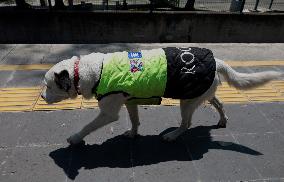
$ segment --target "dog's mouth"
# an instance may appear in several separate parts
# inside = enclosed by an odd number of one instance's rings
[[[53,98],[51,99],[47,97],[46,92],[44,92],[41,94],[41,98],[48,104],[52,104],[57,103],[63,100],[63,99],[60,98],[56,99],[58,98]]]
[[[52,104],[56,102],[50,100],[46,98],[46,95],[47,94],[43,93],[42,92],[41,97],[47,104]]]

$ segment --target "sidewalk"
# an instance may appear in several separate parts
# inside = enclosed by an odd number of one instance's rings
[[[22,181],[113,181],[198,181],[283,181],[284,159],[283,155],[284,147],[283,103],[265,104],[226,105],[225,108],[230,118],[227,129],[214,129],[218,119],[217,113],[210,107],[198,109],[193,118],[193,127],[174,143],[167,143],[162,141],[160,135],[177,127],[180,120],[178,107],[139,107],[141,126],[139,132],[142,135],[135,140],[125,139],[121,134],[129,128],[129,120],[125,109],[122,110],[120,120],[101,129],[86,138],[87,145],[78,149],[69,149],[65,139],[70,135],[92,120],[98,113],[98,109],[90,110],[56,111],[50,112],[8,113],[0,113],[1,120],[0,157],[1,182]]]
[[[219,117],[216,111],[208,105],[200,107],[194,114],[191,128],[175,142],[169,143],[162,141],[161,136],[179,126],[180,121],[179,106],[139,106],[141,125],[139,129],[140,136],[135,139],[127,139],[121,135],[130,127],[130,122],[125,107],[121,111],[119,121],[106,126],[90,135],[85,139],[86,145],[76,149],[69,148],[65,139],[96,117],[99,112],[97,108],[91,109],[85,109],[21,112],[0,112],[0,182],[36,182],[79,181],[86,182],[90,181],[141,182],[152,182],[241,181],[273,182],[284,181],[284,102],[277,98],[275,102],[261,100],[256,102],[250,99],[241,103],[233,103],[225,102],[225,109],[229,118],[227,128],[216,128]],[[154,47],[177,46],[195,46],[211,48],[216,56],[227,61],[243,61],[245,65],[250,61],[271,61],[271,65],[262,66],[257,62],[252,66],[234,67],[237,71],[247,72],[267,70],[273,70],[284,71],[284,67],[280,61],[284,61],[283,44],[107,44],[103,45],[0,45],[0,68],[4,65],[19,65],[52,64],[75,55],[86,54],[94,51],[109,52],[141,48],[149,49]],[[31,88],[40,86],[43,77],[46,70],[35,69],[37,70],[0,69],[0,101],[4,89],[13,88],[12,97],[18,94],[14,91],[19,91],[19,87]],[[259,89],[259,97],[263,99],[265,94],[265,89]],[[284,96],[281,89],[278,94]],[[272,99],[270,95],[266,93],[266,97]],[[253,94],[248,96],[253,98],[257,96]],[[230,91],[229,96],[233,95]]]

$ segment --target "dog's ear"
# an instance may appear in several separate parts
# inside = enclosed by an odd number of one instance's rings
[[[71,87],[71,80],[69,76],[69,74],[67,70],[64,70],[59,73],[54,72],[54,80],[58,87],[61,89],[65,90],[67,93],[68,91]]]

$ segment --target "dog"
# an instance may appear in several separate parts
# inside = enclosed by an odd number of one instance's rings
[[[208,100],[219,113],[220,117],[218,124],[219,127],[226,127],[228,119],[221,102],[215,95],[217,87],[220,83],[221,74],[225,80],[230,85],[238,89],[251,89],[283,76],[283,73],[273,71],[269,71],[254,73],[238,73],[223,61],[214,57],[212,51],[202,48],[191,47],[185,48],[170,47],[133,52],[97,53],[93,53],[78,57],[74,56],[70,59],[64,60],[56,64],[45,74],[44,83],[45,86],[41,96],[49,105],[69,98],[74,99],[80,94],[86,99],[97,98],[100,112],[94,120],[82,128],[79,132],[72,135],[66,141],[73,146],[83,141],[84,137],[101,127],[106,125],[119,119],[119,112],[124,103],[126,105],[132,125],[131,129],[125,132],[124,136],[133,137],[137,136],[139,124],[138,107],[140,99],[149,100],[153,99],[160,100],[161,97],[180,99],[180,108],[182,121],[179,128],[162,136],[165,141],[173,141],[190,127],[192,116],[196,108],[201,104]]]

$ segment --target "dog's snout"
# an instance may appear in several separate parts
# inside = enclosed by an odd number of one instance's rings
[[[43,100],[46,100],[46,98],[44,94],[42,92],[41,97]]]

